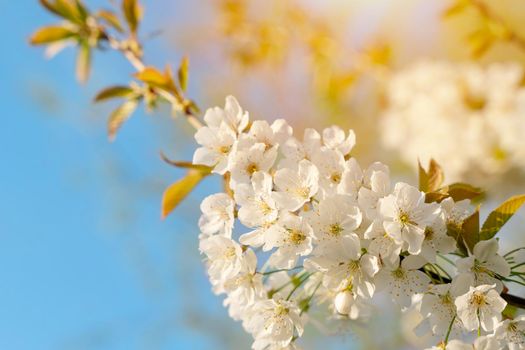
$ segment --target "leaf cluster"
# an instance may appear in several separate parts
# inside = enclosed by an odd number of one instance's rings
[[[506,200],[489,214],[481,226],[480,221],[479,205],[472,215],[463,220],[462,225],[451,224],[447,225],[448,235],[456,239],[459,251],[462,255],[466,255],[473,250],[474,246],[480,241],[490,239],[496,235],[510,218],[513,216],[525,201],[525,194],[511,197]],[[474,201],[480,201],[483,197],[484,193],[481,189],[465,183],[454,183],[450,185],[443,185],[444,181],[444,174],[442,168],[435,160],[431,159],[427,171],[419,163],[419,188],[426,194],[425,199],[427,203],[440,202],[447,198],[452,198],[455,202],[467,199]]]
[[[457,17],[464,14],[470,13],[475,15],[477,20],[476,25],[467,36],[466,39],[472,57],[478,58],[484,55],[495,44],[499,42],[508,42],[513,43],[525,50],[525,39],[521,38],[509,25],[506,21],[501,18],[482,0],[456,0],[443,12],[443,17],[447,19]]]
[[[77,78],[81,83],[88,79],[91,68],[92,53],[95,49],[102,50],[109,48],[122,52],[138,71],[134,76],[135,80],[126,85],[112,85],[102,89],[94,98],[95,103],[115,99],[123,100],[110,114],[107,124],[108,136],[110,140],[114,140],[117,132],[126,120],[133,114],[140,102],[144,102],[148,111],[155,109],[160,102],[166,102],[170,104],[174,112],[180,112],[186,115],[192,115],[199,112],[195,103],[184,96],[188,85],[189,60],[185,57],[181,61],[177,74],[177,83],[173,78],[169,65],[163,73],[154,67],[148,67],[142,62],[143,57],[142,46],[138,38],[138,30],[143,13],[142,7],[137,0],[122,0],[117,11],[102,9],[95,12],[90,11],[81,0],[40,0],[41,5],[50,12],[63,20],[58,24],[43,27],[37,30],[30,39],[30,43],[34,45],[47,45],[49,49],[60,48],[73,43],[78,49],[77,68]]]

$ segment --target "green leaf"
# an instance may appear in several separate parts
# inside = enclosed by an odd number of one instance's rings
[[[444,176],[443,171],[440,165],[433,159],[431,159],[429,163],[429,169],[427,173],[428,177],[428,187],[427,191],[432,192],[438,190],[441,186],[444,180]]]
[[[127,101],[122,104],[116,109],[113,111],[109,118],[107,128],[108,126],[108,136],[111,142],[115,139],[117,132],[122,125],[131,115],[137,107],[139,102],[137,99],[133,99]]]
[[[480,237],[483,241],[494,237],[505,224],[514,214],[521,206],[525,201],[525,194],[521,195],[514,196],[508,199],[497,208],[491,212],[483,224],[480,235]]]
[[[518,314],[518,308],[512,305],[508,304],[507,305],[503,311],[502,310],[502,314],[505,319],[514,319]]]
[[[457,202],[462,200],[467,199],[473,200],[484,195],[484,191],[481,188],[475,187],[465,183],[454,183],[447,186],[447,192],[452,199]]]
[[[182,91],[186,91],[188,82],[189,68],[189,60],[187,57],[183,57],[180,66],[178,70],[178,78],[180,87]]]
[[[210,174],[209,171],[202,171],[194,169],[190,169],[185,177],[169,186],[165,191],[163,195],[162,201],[161,212],[161,217],[164,218],[168,216],[186,197],[197,185],[203,178]]]
[[[91,50],[87,42],[81,42],[79,46],[76,64],[76,76],[78,81],[82,83],[86,82],[88,78],[90,73],[91,63]]]
[[[99,102],[114,98],[124,97],[128,97],[134,93],[133,89],[127,86],[111,86],[102,90],[95,96],[94,101],[95,102]]]
[[[98,11],[97,16],[109,25],[115,29],[119,32],[123,32],[124,30],[121,23],[119,18],[118,17],[114,12],[107,10],[100,10]]]
[[[139,23],[141,16],[141,10],[137,0],[123,0],[122,5],[122,10],[127,23],[129,28],[132,33],[136,33]]]
[[[49,26],[38,29],[31,37],[29,42],[33,45],[41,45],[64,40],[72,37],[76,35],[72,30],[61,26]]]

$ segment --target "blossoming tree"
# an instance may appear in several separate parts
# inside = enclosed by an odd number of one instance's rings
[[[334,126],[322,130],[306,129],[300,137],[285,120],[252,120],[234,97],[228,96],[224,107],[206,109],[201,122],[196,104],[185,95],[188,78],[188,60],[183,60],[174,79],[170,68],[161,71],[144,63],[142,48],[137,35],[142,10],[136,0],[123,0],[120,15],[110,11],[91,12],[78,0],[41,0],[42,5],[64,20],[61,24],[40,29],[31,37],[32,44],[46,44],[52,52],[70,43],[78,47],[77,75],[80,80],[88,78],[90,54],[97,49],[107,47],[121,52],[136,69],[135,81],[128,86],[113,86],[102,90],[96,97],[96,102],[118,97],[125,101],[111,114],[108,124],[109,137],[113,138],[119,128],[142,101],[150,109],[167,102],[175,113],[183,115],[196,129],[195,139],[199,145],[191,162],[165,161],[175,166],[189,169],[187,175],[166,190],[162,203],[162,216],[168,215],[205,176],[218,176],[223,178],[224,191],[206,197],[201,204],[199,247],[203,255],[213,292],[225,295],[224,303],[231,317],[242,322],[242,327],[254,337],[253,349],[297,349],[313,309],[326,309],[326,318],[366,320],[378,295],[386,296],[403,310],[417,310],[422,321],[417,327],[417,334],[430,334],[432,349],[525,349],[525,299],[508,292],[511,284],[525,285],[524,263],[518,259],[522,246],[507,252],[500,252],[498,233],[525,201],[525,194],[511,197],[494,210],[481,223],[478,204],[484,194],[479,188],[463,183],[444,184],[444,174],[437,162],[431,159],[427,170],[419,164],[419,184],[392,181],[388,166],[379,162],[363,167],[352,154],[357,135]]]

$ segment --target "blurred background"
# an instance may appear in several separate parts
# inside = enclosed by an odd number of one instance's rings
[[[193,131],[184,120],[172,120],[167,109],[148,114],[140,110],[124,125],[115,142],[107,142],[106,119],[115,104],[92,105],[92,97],[104,86],[129,82],[134,69],[114,51],[95,55],[90,82],[79,86],[74,77],[75,52],[66,49],[50,61],[45,60],[41,49],[29,47],[28,38],[37,27],[57,22],[34,1],[1,1],[3,44],[0,66],[2,104],[0,194],[0,349],[248,349],[252,339],[229,317],[220,299],[212,294],[197,249],[197,207],[204,196],[220,189],[218,181],[207,178],[167,220],[160,221],[160,200],[163,190],[184,173],[163,163],[158,156],[160,149],[173,159],[190,160],[194,149]],[[306,127],[322,128],[334,123],[356,131],[358,145],[355,154],[364,166],[375,159],[390,164],[394,177],[414,181],[417,158],[436,157],[453,175],[450,179],[488,188],[488,203],[481,208],[485,214],[505,196],[524,192],[525,146],[525,105],[522,68],[525,61],[525,46],[519,37],[525,37],[525,10],[520,0],[490,2],[491,20],[478,7],[448,10],[456,3],[441,0],[283,1],[218,0],[174,1],[144,0],[145,14],[140,34],[145,44],[145,61],[158,66],[178,63],[184,54],[190,57],[189,95],[203,108],[222,104],[226,95],[233,93],[254,118],[286,118],[299,134]],[[303,344],[306,349],[408,349],[416,347],[395,312],[384,313],[369,324],[339,324],[311,332]],[[451,109],[427,115],[403,100],[402,92],[421,102],[424,110],[433,109],[434,100],[455,94],[456,85],[461,85],[463,102],[450,98]],[[504,230],[503,249],[523,245],[523,210]],[[405,114],[413,115],[431,130],[442,124],[437,118],[449,118],[436,135],[422,130],[405,135],[411,121]],[[110,1],[86,1],[91,9],[117,6]],[[436,90],[431,88],[448,79],[454,83]],[[492,69],[497,61],[511,68]],[[406,137],[401,141],[392,140],[391,134]],[[459,130],[458,134],[447,134],[447,130]],[[417,153],[402,153],[408,147]],[[467,128],[460,119],[470,120]]]

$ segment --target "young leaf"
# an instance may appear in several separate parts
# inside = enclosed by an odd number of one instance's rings
[[[525,194],[521,195],[514,196],[508,199],[497,208],[491,212],[483,224],[480,235],[481,240],[485,240],[490,239],[496,235],[504,224],[508,221],[521,206],[525,201]]]
[[[141,16],[141,10],[137,0],[123,0],[122,5],[122,10],[127,23],[129,28],[132,33],[136,33]]]
[[[86,19],[88,14],[87,10],[79,1],[75,0],[74,1],[68,0],[55,0],[54,7],[59,14],[64,18],[69,20],[74,23],[79,24],[85,24]]]
[[[465,183],[455,183],[447,186],[447,191],[450,197],[456,201],[460,201],[465,199],[469,199],[471,200],[479,197],[483,195],[484,191],[480,188],[475,187]]]
[[[169,159],[161,150],[160,155],[161,159],[168,164],[177,167],[183,168],[200,170],[201,171],[211,173],[212,168],[204,165],[194,164],[192,162],[184,161],[176,161]]]
[[[423,192],[427,192],[428,190],[428,175],[424,168],[422,166],[420,162],[421,161],[418,161],[419,183],[419,190]]]
[[[518,308],[512,305],[508,304],[507,305],[503,311],[502,310],[502,315],[504,318],[505,319],[514,319],[518,314]]]
[[[468,248],[472,252],[475,245],[480,241],[480,237],[479,222],[480,222],[479,215],[479,209],[478,207],[472,215],[465,219],[462,226],[461,235]]]
[[[189,71],[189,61],[187,57],[183,57],[180,66],[178,70],[178,75],[179,85],[182,90],[182,91],[186,91],[187,87]]]
[[[438,190],[442,184],[444,180],[444,176],[443,171],[440,165],[433,159],[431,159],[429,165],[429,169],[427,174],[428,176],[428,187],[427,191],[432,192]]]
[[[135,74],[135,78],[149,85],[174,93],[178,93],[175,85],[170,75],[169,71],[163,73],[153,67],[146,67],[141,71]]]
[[[489,33],[485,30],[477,30],[469,35],[467,39],[468,43],[470,47],[470,54],[475,58],[479,58],[485,54],[491,47],[493,43],[493,41]]]
[[[97,14],[97,16],[119,32],[123,32],[124,30],[121,23],[119,18],[118,17],[114,12],[107,10],[100,10]]]
[[[87,42],[83,42],[79,45],[76,66],[76,76],[78,81],[82,83],[86,82],[88,78],[90,73],[91,61],[91,50]]]
[[[117,131],[122,125],[131,115],[138,106],[138,99],[133,99],[125,102],[112,112],[109,118],[107,128],[108,126],[108,136],[111,142],[115,139]]]
[[[443,16],[445,18],[451,17],[456,15],[463,11],[467,8],[469,4],[468,2],[463,0],[459,0],[444,11]]]
[[[76,7],[77,13],[80,19],[84,22],[86,21],[89,15],[89,12],[82,2],[82,0],[74,0],[75,5]]]
[[[162,198],[161,217],[164,218],[176,208],[180,203],[195,187],[201,180],[209,174],[209,172],[205,172],[198,170],[194,169],[190,169],[185,177],[169,186],[165,191]]]
[[[428,203],[436,202],[439,203],[449,196],[450,195],[445,192],[427,192],[425,195],[425,202]]]
[[[167,79],[165,75],[154,67],[146,67],[141,71],[135,74],[135,76],[137,79],[154,86],[161,86],[166,84],[167,83]]]
[[[112,86],[101,90],[96,96],[95,95],[94,102],[99,102],[114,98],[124,97],[128,97],[133,93],[133,89],[127,86]]]
[[[30,41],[31,45],[39,45],[46,44],[59,41],[64,40],[73,36],[77,34],[76,33],[67,28],[60,26],[48,26],[42,28],[38,30],[31,36]]]
[[[55,4],[53,4],[46,0],[39,0],[40,4],[49,11],[60,17],[64,17],[62,13],[58,10]]]

